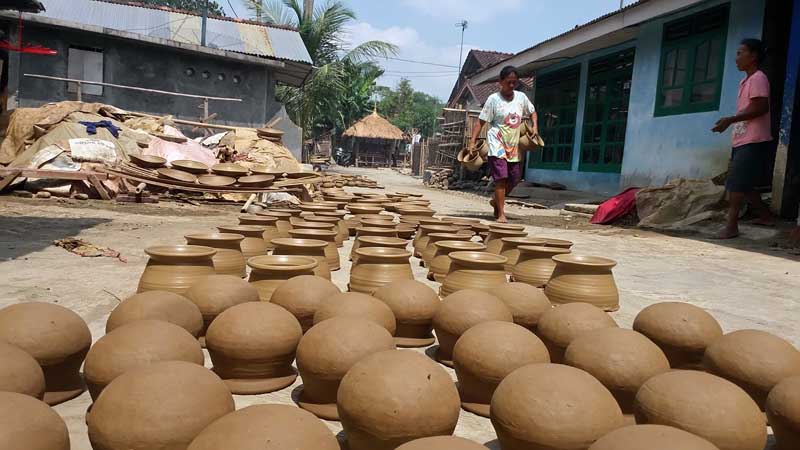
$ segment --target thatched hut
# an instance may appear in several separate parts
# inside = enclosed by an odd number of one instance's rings
[[[399,145],[405,139],[403,131],[378,114],[376,110],[373,113],[361,119],[345,131],[342,136],[350,141],[348,145],[353,154],[353,161],[356,166],[371,166],[376,167],[393,165],[393,161],[400,158],[396,158]]]

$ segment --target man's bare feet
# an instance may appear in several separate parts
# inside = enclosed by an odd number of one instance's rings
[[[738,228],[733,229],[725,227],[716,234],[715,239],[725,240],[728,239],[732,239],[738,237],[739,233]]]
[[[508,221],[507,219],[504,215],[502,216],[497,217],[496,222],[499,223],[507,223]]]
[[[496,199],[491,199],[489,202],[489,203],[493,208],[493,216],[497,219],[499,215],[499,213],[496,201],[494,200]]]

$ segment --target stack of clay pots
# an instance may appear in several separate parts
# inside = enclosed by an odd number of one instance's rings
[[[487,252],[469,251],[458,251],[448,254],[451,261],[450,270],[446,275],[440,288],[440,296],[445,297],[460,290],[469,289],[477,289],[489,292],[496,287],[507,282],[507,278],[503,267],[507,260],[505,257]]]
[[[409,260],[411,253],[403,249],[384,247],[367,247],[356,250],[357,261],[351,270],[349,287],[351,291],[371,294],[381,287],[397,281],[414,279]]]

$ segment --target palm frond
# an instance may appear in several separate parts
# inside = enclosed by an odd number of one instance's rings
[[[399,48],[395,45],[387,42],[371,40],[373,41],[366,41],[347,52],[342,58],[343,60],[350,61],[355,63],[369,61],[377,58],[397,55]]]
[[[261,20],[268,23],[296,27],[298,22],[297,18],[290,9],[286,7],[284,3],[280,0],[246,0],[248,8],[252,11],[257,10],[251,7],[252,4],[259,4]]]

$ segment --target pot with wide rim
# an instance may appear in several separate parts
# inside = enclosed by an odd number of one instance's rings
[[[346,209],[351,213],[355,215],[370,214],[377,214],[384,210],[383,206],[379,206],[370,204],[365,204],[351,203],[346,206]]]
[[[385,236],[361,236],[357,238],[352,247],[356,250],[367,247],[384,247],[397,248],[405,250],[407,247],[409,241],[404,239]],[[354,250],[352,254],[352,259],[354,266],[357,262],[357,254]]]
[[[573,242],[566,240],[550,238],[540,238],[545,241],[544,246],[551,247],[569,249],[573,246]]]
[[[366,236],[378,236],[398,238],[398,233],[396,229],[373,227],[358,227],[356,230],[356,235],[350,255],[350,259],[353,260],[356,252],[361,244],[359,238]]]
[[[428,208],[421,207],[415,206],[410,207],[406,208],[397,207],[396,209],[398,214],[402,216],[410,215],[411,216],[419,216],[432,217],[436,212],[435,210]]]
[[[351,291],[371,294],[381,287],[396,281],[414,279],[409,260],[411,253],[403,249],[387,247],[370,247],[357,249],[358,263],[353,266],[351,270],[349,287]]]
[[[428,233],[427,235],[428,241],[422,252],[420,263],[421,267],[427,267],[430,263],[436,251],[435,243],[441,241],[469,241],[472,235],[467,235],[455,233]]]
[[[547,284],[551,277],[556,265],[552,258],[555,255],[567,254],[571,252],[569,249],[550,247],[521,245],[517,247],[520,253],[517,263],[512,269],[512,273],[511,277],[513,281],[526,283],[536,287],[543,287]]]
[[[308,239],[323,240],[328,244],[325,249],[326,260],[331,271],[336,271],[340,269],[340,263],[338,251],[335,239],[336,239],[337,233],[331,230],[307,229],[294,229],[289,231],[289,233],[292,238]]]
[[[515,237],[527,237],[527,232],[523,230],[508,230],[504,229],[490,228],[486,241],[487,247],[487,252],[500,255],[503,245],[502,238]]]
[[[322,240],[314,239],[280,238],[271,240],[274,246],[273,255],[287,255],[306,256],[314,258],[318,264],[314,269],[314,275],[329,280],[331,279],[330,267],[324,250],[328,247],[328,242]]]
[[[479,235],[482,233],[488,233],[490,226],[486,224],[480,223],[476,223],[471,225],[471,230],[477,234]]]
[[[150,155],[142,155],[128,154],[129,157],[133,163],[140,167],[150,169],[155,169],[163,167],[166,165],[167,161],[166,159],[158,156]]]
[[[278,237],[283,238],[289,237],[288,231],[293,228],[290,219],[293,216],[289,213],[267,210],[256,213],[257,216],[262,216],[273,217],[277,218],[275,225],[278,231]]]
[[[404,223],[398,223],[395,227],[398,233],[398,237],[405,239],[411,239],[416,231],[416,226],[410,224]]]
[[[619,293],[613,276],[612,269],[617,263],[610,259],[600,257],[569,254],[562,254],[551,257],[556,267],[545,288],[545,293],[552,303],[559,304],[582,302],[591,304],[607,311],[615,311],[619,309]]]
[[[373,219],[361,218],[361,226],[366,227],[370,227],[387,228],[394,229],[397,224],[391,220],[381,219]]]
[[[322,211],[337,211],[337,205],[314,203],[302,203],[298,205],[299,209],[305,212],[313,212],[311,213]]]
[[[234,177],[240,177],[247,176],[250,172],[248,168],[236,163],[219,163],[211,167],[211,171],[217,174]]]
[[[345,241],[349,235],[350,231],[350,225],[345,217],[348,215],[348,212],[343,210],[338,210],[336,211],[323,211],[315,213],[315,216],[328,217],[337,217],[339,220],[339,226],[343,228],[347,234],[345,237]]]
[[[468,241],[439,241],[434,244],[436,249],[430,262],[427,266],[429,269],[427,276],[428,280],[443,282],[445,277],[450,270],[451,262],[449,254],[456,251],[485,251],[486,247],[484,244]]]
[[[419,227],[413,243],[414,249],[413,256],[420,257],[423,250],[427,245],[428,240],[426,236],[430,233],[456,233],[458,229],[449,225],[420,225]]]
[[[145,248],[145,253],[150,257],[139,281],[137,292],[142,292],[154,290],[168,291],[180,294],[184,294],[196,282],[207,276],[215,274],[212,258],[217,252],[215,248],[191,245],[162,245]]]
[[[324,217],[315,215],[307,218],[308,223],[323,223],[327,224],[332,225],[332,228],[319,228],[322,229],[330,229],[338,233],[335,239],[338,247],[342,247],[344,242],[349,238],[349,233],[346,229],[344,230],[340,227],[339,223],[339,219],[335,217]]]
[[[173,168],[194,174],[208,174],[209,167],[205,164],[197,161],[191,160],[175,160],[170,163],[170,166]]]
[[[244,237],[240,244],[241,250],[243,255],[246,260],[254,256],[266,255],[269,251],[270,247],[263,237],[266,227],[255,225],[231,225],[229,226],[217,226],[219,232],[224,233],[242,234]]]
[[[513,267],[517,262],[521,251],[517,248],[521,245],[536,246],[544,246],[544,239],[527,237],[504,237],[499,240],[501,242],[500,247],[499,254],[509,259],[505,266],[506,273],[511,274]]]
[[[196,245],[210,247],[217,250],[216,254],[212,257],[212,260],[216,273],[222,275],[234,275],[242,278],[246,277],[246,262],[241,250],[241,241],[244,240],[244,236],[240,234],[228,233],[203,233],[185,235],[184,237],[189,245]]]
[[[285,281],[296,276],[305,275],[314,275],[313,270],[318,265],[316,259],[308,256],[284,255],[269,255],[250,258],[247,263],[251,270],[248,281],[254,285],[258,290],[261,301],[269,302],[273,292],[281,284]]]
[[[519,231],[523,231],[525,227],[524,225],[517,224],[503,223],[499,223],[495,222],[489,224],[490,231],[492,229],[510,230]]]
[[[479,289],[490,293],[494,287],[508,282],[503,266],[508,260],[504,257],[486,252],[472,251],[456,251],[449,254],[451,261],[450,270],[445,277],[440,290],[440,296],[444,297],[457,291],[468,289]]]
[[[299,209],[293,208],[268,208],[267,211],[271,211],[287,213],[291,214],[292,217],[299,217],[300,215],[303,211]]]
[[[278,218],[270,216],[248,215],[239,216],[240,225],[255,225],[264,227],[262,237],[269,249],[273,248],[270,240],[281,237],[277,226]]]
[[[459,217],[454,217],[446,216],[440,218],[442,222],[448,223],[459,224],[471,225],[473,224],[480,223],[480,219],[473,218]]]

